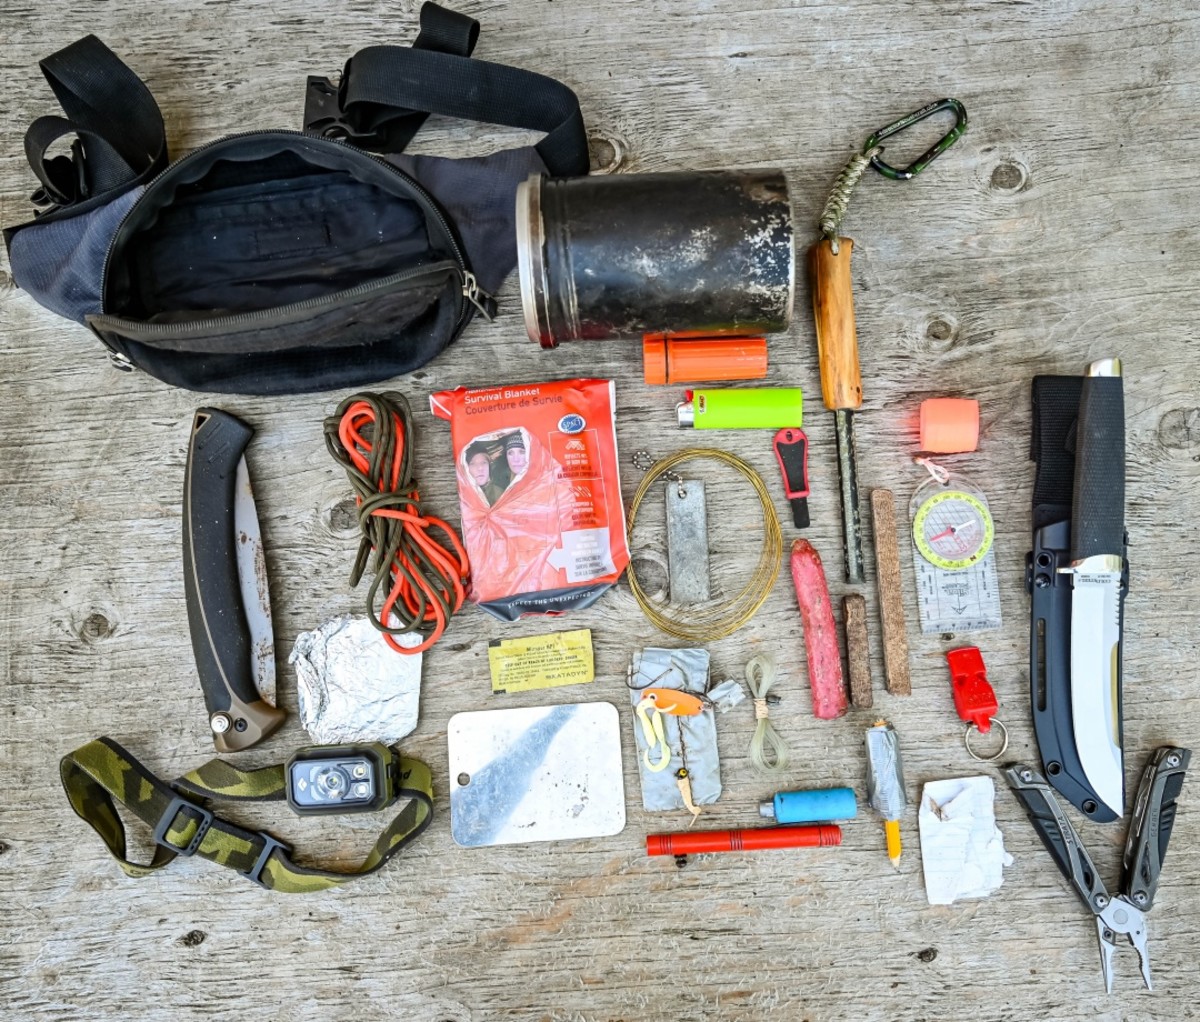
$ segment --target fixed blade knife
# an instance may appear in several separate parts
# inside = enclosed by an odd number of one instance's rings
[[[1125,813],[1121,701],[1121,591],[1124,566],[1125,430],[1121,360],[1110,358],[1091,363],[1084,376],[1078,414],[1071,527],[1071,563],[1062,569],[1072,575],[1070,678],[1072,727],[1083,772],[1093,790],[1118,819]]]
[[[260,532],[244,456],[253,431],[240,420],[218,409],[202,408],[196,412],[189,443],[183,501],[183,558],[189,629],[215,747],[222,754],[250,747],[276,730],[287,716],[263,697],[274,691],[274,653],[269,598]]]

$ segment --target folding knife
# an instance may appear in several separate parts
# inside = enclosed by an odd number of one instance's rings
[[[209,724],[217,752],[226,753],[250,747],[276,731],[286,714],[272,704],[275,693],[275,660],[269,596],[261,535],[244,454],[253,431],[238,419],[215,408],[200,408],[195,415],[188,452],[183,501],[183,557],[188,618],[196,664],[209,715]]]

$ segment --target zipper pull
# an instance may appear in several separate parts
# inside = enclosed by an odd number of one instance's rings
[[[462,293],[465,298],[472,303],[489,322],[493,322],[498,308],[495,298],[480,288],[474,274],[469,271],[464,271]]]

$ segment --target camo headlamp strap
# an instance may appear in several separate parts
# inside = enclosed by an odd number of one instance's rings
[[[291,860],[292,849],[265,832],[248,831],[216,815],[195,797],[238,801],[282,800],[285,796],[284,766],[278,765],[247,771],[217,759],[185,775],[170,786],[156,777],[115,741],[102,737],[65,756],[59,765],[62,783],[74,811],[98,833],[127,876],[142,877],[167,865],[178,855],[196,855],[232,869],[268,889],[296,893],[327,889],[376,871],[420,835],[432,820],[432,782],[429,768],[420,761],[399,757],[398,798],[408,800],[400,813],[383,832],[360,868],[344,872],[301,866]],[[125,833],[114,799],[152,829],[156,847],[150,863],[137,863],[128,859]]]

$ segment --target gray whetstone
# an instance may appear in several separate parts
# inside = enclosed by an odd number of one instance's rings
[[[873,704],[869,659],[869,645],[866,618],[866,599],[860,594],[849,594],[843,597],[843,617],[846,640],[851,705],[857,708],[870,708]]]
[[[704,482],[687,478],[680,483],[669,481],[666,485],[666,505],[670,598],[673,603],[691,605],[707,602],[710,597],[709,572],[709,555]]]
[[[894,494],[889,490],[880,488],[871,492],[874,540],[886,684],[887,691],[894,695],[911,695],[911,684],[898,545]]]

